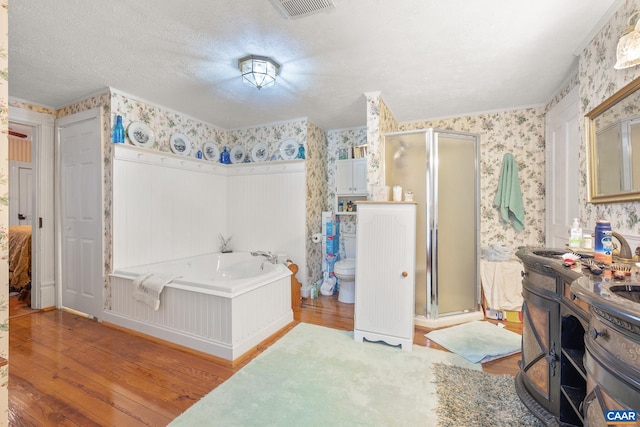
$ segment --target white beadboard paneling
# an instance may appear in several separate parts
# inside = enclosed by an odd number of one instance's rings
[[[231,247],[236,251],[264,250],[287,254],[299,267],[298,280],[304,283],[306,276],[305,233],[305,210],[306,194],[304,161],[266,163],[259,165],[244,165],[222,166],[193,159],[183,159],[172,154],[142,150],[136,147],[116,146],[114,165],[114,225],[113,229],[114,269],[187,257],[219,250],[219,235],[232,236]]]
[[[226,178],[223,170],[218,166],[213,167],[200,160],[181,159],[177,156],[165,153],[147,151],[125,146],[116,146],[114,164],[113,225],[114,269],[187,257],[218,250],[218,234],[226,234],[226,212],[224,201],[226,197]]]
[[[228,229],[233,235],[233,246],[235,250],[246,251],[262,250],[287,254],[290,259],[300,267],[296,277],[303,283],[306,276],[305,249],[305,171],[287,173],[270,173],[232,176],[228,176],[228,202],[227,207]]]
[[[162,293],[160,307],[157,311],[133,298],[133,280],[111,275],[112,305],[110,310],[105,311],[103,320],[125,327],[220,357],[230,360],[234,360],[293,320],[290,302],[290,276],[275,280],[251,291],[231,298],[193,292],[166,286]]]

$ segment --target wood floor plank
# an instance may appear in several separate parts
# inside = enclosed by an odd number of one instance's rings
[[[120,426],[165,425],[235,373],[287,332],[294,324],[288,326],[255,348],[233,367],[214,358],[118,329],[107,327],[93,320],[62,311],[50,311],[10,318],[9,403],[9,418],[11,426],[81,426],[116,425]],[[302,300],[301,321],[344,330],[353,330],[353,304],[345,304],[337,301],[337,296],[321,297],[315,300]],[[482,365],[485,372],[517,374],[519,354]],[[430,330],[415,328],[414,344],[443,349],[423,336]],[[507,324],[507,328],[521,334],[521,324]]]
[[[31,369],[46,371],[57,371],[65,369],[73,370],[88,380],[96,382],[109,389],[115,394],[119,394],[129,399],[137,402],[141,406],[147,408],[154,408],[159,413],[169,418],[182,408],[167,404],[167,400],[159,397],[151,390],[147,390],[144,383],[142,390],[139,386],[131,387],[127,383],[119,381],[120,377],[111,375],[93,365],[87,365],[77,361],[73,358],[65,356],[61,362],[57,360],[57,353],[46,347],[35,344],[25,354],[23,346],[18,346],[12,349],[12,353],[15,357],[12,361],[12,369],[24,370]],[[31,357],[22,357],[31,353]],[[27,366],[22,366],[27,363]]]

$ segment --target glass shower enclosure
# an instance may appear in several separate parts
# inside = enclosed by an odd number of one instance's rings
[[[384,135],[384,166],[385,186],[401,186],[403,192],[412,191],[417,205],[415,312],[417,318],[431,319],[473,312],[481,311],[480,276],[479,272],[480,246],[479,234],[480,226],[479,212],[480,202],[479,153],[479,136],[475,134],[433,129],[391,133]]]

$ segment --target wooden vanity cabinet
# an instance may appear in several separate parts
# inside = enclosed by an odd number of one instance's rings
[[[609,410],[640,410],[640,311],[636,303],[611,294],[610,287],[624,282],[614,283],[599,276],[593,276],[581,269],[564,268],[561,262],[553,260],[554,255],[563,253],[557,250],[521,248],[517,254],[525,268],[523,279],[523,324],[521,369],[516,378],[516,390],[523,403],[548,426],[602,426],[619,424],[607,423],[606,414]],[[629,425],[640,426],[640,421]]]
[[[544,262],[533,262],[523,259],[525,270],[523,277],[523,309],[522,358],[520,362],[520,372],[516,378],[516,389],[522,401],[531,411],[548,425],[583,426],[581,405],[586,393],[586,375],[583,362],[585,350],[584,343],[584,333],[589,317],[588,308],[584,302],[571,293],[570,284],[576,274],[567,270],[566,275]]]
[[[585,425],[591,426],[606,426],[606,419],[604,415],[607,410],[625,410],[632,409],[638,411],[640,407],[640,327],[616,315],[594,306],[590,309],[593,313],[585,339],[586,348],[585,359],[585,364],[587,375],[587,394],[584,400],[583,407],[585,415]],[[640,423],[630,424],[638,426]]]
[[[555,297],[557,284],[554,272],[542,266],[524,264],[525,270],[523,278],[523,295],[524,299],[522,311],[523,320],[522,339],[522,354],[520,363],[520,371],[516,379],[516,387],[519,395],[525,404],[540,418],[544,420],[552,421],[554,414],[559,414],[560,380],[560,332],[559,327],[560,305]]]

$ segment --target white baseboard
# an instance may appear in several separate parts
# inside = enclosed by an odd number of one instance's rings
[[[49,282],[40,282],[40,307],[34,307],[32,308],[42,309],[56,306],[56,289],[54,280]]]

